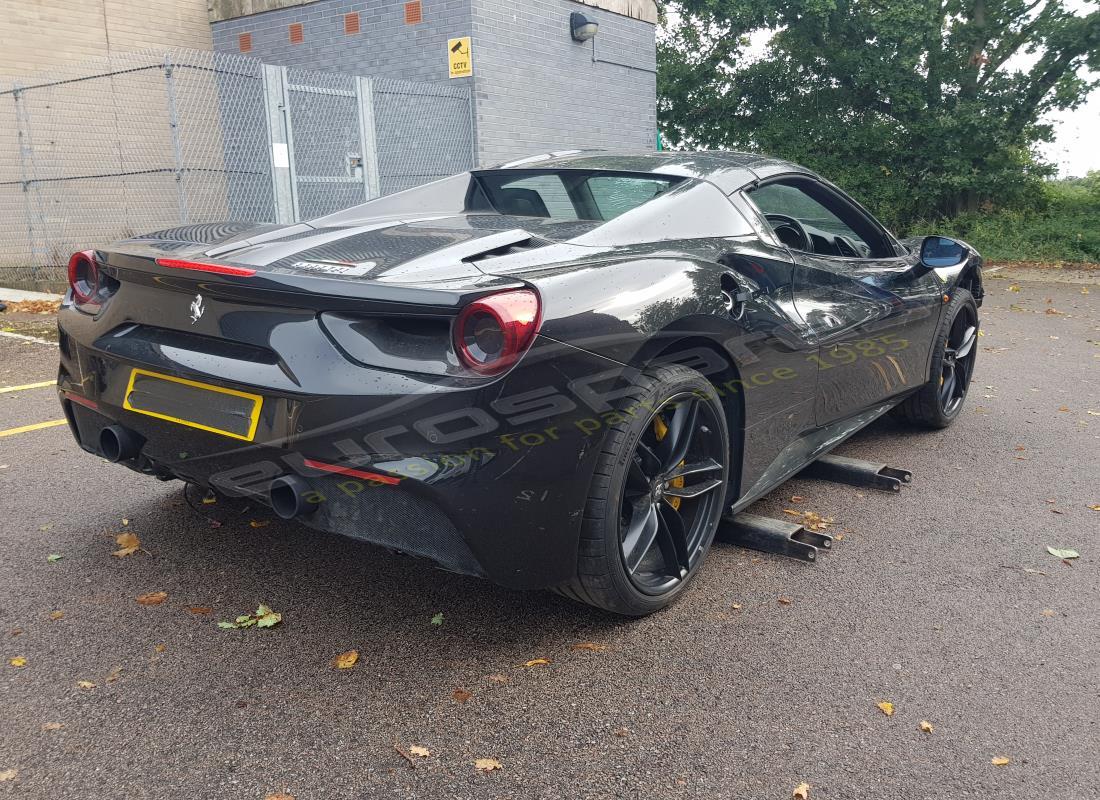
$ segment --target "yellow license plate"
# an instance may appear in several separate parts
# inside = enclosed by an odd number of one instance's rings
[[[123,404],[126,410],[194,428],[245,441],[252,441],[255,436],[263,401],[263,396],[134,368],[131,372]]]

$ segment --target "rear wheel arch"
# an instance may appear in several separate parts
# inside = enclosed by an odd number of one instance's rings
[[[714,388],[726,414],[727,427],[729,431],[731,478],[727,499],[731,502],[739,496],[741,473],[744,453],[745,409],[741,387],[741,375],[731,354],[717,342],[709,338],[695,335],[686,335],[671,337],[667,334],[651,341],[655,346],[642,353],[633,365],[641,370],[654,365],[679,364],[699,371]]]

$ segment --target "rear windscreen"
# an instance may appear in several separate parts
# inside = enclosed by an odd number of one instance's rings
[[[659,176],[646,173],[617,173],[605,171],[565,170],[508,170],[475,173],[476,189],[469,210],[492,210],[505,215],[547,218],[557,220],[607,221],[648,202],[685,179],[674,176]]]

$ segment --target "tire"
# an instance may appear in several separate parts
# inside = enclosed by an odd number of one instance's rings
[[[975,366],[977,349],[976,339],[979,322],[977,304],[967,289],[958,288],[947,307],[936,334],[929,381],[916,392],[910,395],[893,410],[895,416],[913,425],[933,429],[944,429],[953,423],[961,411]],[[960,391],[952,392],[951,403],[946,403],[943,396],[944,376],[953,363],[955,379]],[[962,356],[952,359],[950,354],[960,352],[962,348],[952,348],[952,336],[957,336],[960,331],[964,334],[972,326],[973,332],[969,339],[968,349]]]
[[[556,591],[571,599],[615,613],[636,618],[664,608],[681,595],[704,561],[723,513],[730,468],[729,433],[724,410],[711,384],[699,373],[681,365],[651,367],[637,376],[632,391],[621,401],[617,414],[608,415],[610,420],[584,507],[576,578]],[[647,550],[641,551],[647,535],[653,536]],[[679,436],[688,436],[686,447]],[[681,471],[686,474],[666,481]]]

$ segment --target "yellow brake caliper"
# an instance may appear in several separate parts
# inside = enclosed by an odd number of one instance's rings
[[[662,441],[668,432],[668,427],[660,415],[654,417],[653,424],[655,434],[658,442]],[[672,496],[666,496],[665,499],[673,509],[678,511],[683,498]],[[683,488],[685,484],[685,478],[682,475],[669,482],[670,486],[676,488]],[[682,460],[678,466],[682,467],[687,462]]]

